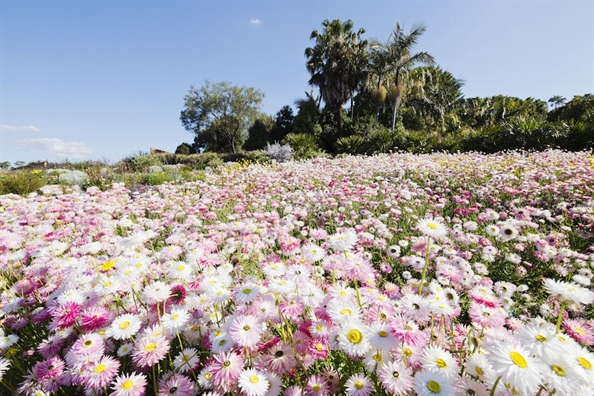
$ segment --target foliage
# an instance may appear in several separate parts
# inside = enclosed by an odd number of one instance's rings
[[[287,105],[282,107],[276,114],[274,120],[274,124],[270,132],[269,142],[279,142],[283,140],[289,133],[293,132],[293,124],[295,117],[293,114],[293,111],[291,107]]]
[[[184,99],[184,107],[181,112],[180,119],[185,129],[195,135],[195,146],[200,150],[219,152],[238,152],[247,137],[247,131],[249,127],[259,115],[259,108],[264,95],[260,90],[254,88],[242,86],[236,86],[227,81],[216,83],[207,80],[202,87],[198,88],[192,86]]]
[[[31,193],[35,192],[48,183],[47,175],[42,170],[33,170],[31,171],[15,171],[0,175],[0,194],[15,194],[25,196]]]
[[[426,28],[423,24],[418,24],[412,27],[408,33],[405,33],[403,27],[398,23],[385,44],[375,40],[371,45],[374,68],[373,69],[377,76],[378,83],[377,88],[380,89],[383,81],[387,81],[389,85],[387,89],[387,94],[391,104],[393,112],[392,123],[392,132],[396,127],[396,122],[397,116],[407,84],[406,79],[406,72],[419,64],[423,64],[430,65],[434,64],[434,57],[426,52],[412,53],[414,47],[417,43],[421,35],[425,32]]]
[[[242,149],[251,151],[254,150],[260,150],[266,147],[267,142],[271,141],[271,134],[274,127],[274,120],[269,116],[264,116],[257,119],[252,126],[248,129],[248,138],[244,144]]]
[[[326,105],[330,110],[336,113],[338,131],[342,130],[342,105],[346,103],[360,86],[365,72],[365,66],[367,62],[367,55],[366,51],[368,42],[360,37],[365,33],[365,29],[359,29],[356,33],[352,30],[354,25],[352,20],[348,20],[344,23],[338,19],[332,21],[326,20],[321,24],[325,29],[321,32],[314,30],[310,36],[310,40],[315,40],[315,46],[306,48],[305,53],[307,60],[307,69],[311,76],[309,84],[319,87],[320,94]]]
[[[316,141],[315,137],[311,135],[302,133],[290,133],[285,137],[284,142],[288,144],[292,148],[293,152],[293,157],[296,159],[302,159],[313,158],[319,155],[319,148]]]
[[[306,94],[306,98],[297,100],[295,104],[297,108],[297,114],[293,121],[293,131],[296,133],[307,133],[313,135],[317,135],[320,129],[319,122],[320,112],[321,96],[313,97],[313,91],[304,93]]]
[[[188,155],[193,153],[195,152],[193,147],[189,144],[184,142],[185,143],[182,143],[176,148],[175,153],[176,154]]]

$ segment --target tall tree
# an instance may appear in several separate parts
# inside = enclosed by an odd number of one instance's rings
[[[259,110],[264,94],[258,89],[242,86],[236,86],[227,81],[215,83],[207,80],[203,86],[199,88],[192,86],[184,99],[184,107],[180,115],[180,119],[184,128],[196,136],[195,142],[199,148],[208,151],[238,152],[247,137],[247,129],[260,114]]]
[[[411,74],[414,82],[410,89],[409,99],[407,102],[414,110],[418,114],[430,122],[430,124],[440,135],[446,132],[446,115],[454,116],[453,111],[463,103],[463,95],[461,89],[464,83],[461,79],[455,78],[451,73],[440,68],[431,66],[432,67],[420,67],[413,70]]]
[[[312,89],[310,92],[305,92],[307,98],[300,98],[295,101],[295,105],[297,109],[297,114],[293,121],[293,130],[297,133],[307,133],[312,135],[316,135],[316,125],[319,125],[321,96],[314,97]]]
[[[360,38],[365,31],[363,28],[354,33],[352,20],[348,20],[344,23],[338,19],[332,21],[326,20],[321,24],[325,29],[321,32],[315,30],[310,34],[310,39],[315,41],[315,45],[305,49],[305,55],[308,59],[306,65],[311,75],[309,84],[317,86],[320,90],[320,94],[327,107],[337,115],[339,133],[342,129],[342,107],[354,94],[361,84],[362,76],[362,65],[365,65],[367,41]]]
[[[274,126],[271,131],[269,138],[270,142],[281,142],[287,135],[293,131],[293,127],[294,117],[292,108],[288,105],[281,108],[276,114],[274,120]]]
[[[435,63],[433,56],[425,52],[412,53],[414,47],[417,43],[420,37],[426,30],[425,26],[421,24],[413,26],[409,33],[405,33],[402,27],[397,23],[386,43],[377,42],[371,43],[375,53],[374,58],[377,65],[376,71],[385,73],[384,79],[388,76],[391,81],[390,90],[393,110],[392,131],[394,131],[396,122],[397,113],[402,101],[402,95],[405,89],[405,72],[420,64],[431,65]]]

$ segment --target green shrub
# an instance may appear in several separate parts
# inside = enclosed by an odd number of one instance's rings
[[[0,194],[16,194],[24,196],[36,191],[48,183],[47,175],[42,170],[34,170],[29,172],[16,172],[5,174],[0,177]]]
[[[156,185],[160,185],[167,182],[171,182],[176,180],[174,176],[169,173],[162,171],[163,172],[158,172],[146,174],[144,177],[144,184],[156,186]]]
[[[282,143],[288,143],[293,150],[293,158],[298,159],[305,159],[312,158],[318,156],[319,148],[317,144],[315,136],[308,134],[302,134],[289,133],[285,138]]]

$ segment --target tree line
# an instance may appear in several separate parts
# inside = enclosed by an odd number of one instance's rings
[[[227,81],[215,83],[208,80],[199,88],[192,86],[185,97],[180,119],[184,128],[194,135],[194,142],[179,145],[175,153],[187,154],[195,152],[238,152],[244,150],[259,150],[274,142],[291,145],[296,156],[303,158],[315,156],[322,152],[329,154],[369,154],[401,150],[420,153],[438,150],[495,152],[508,149],[532,149],[561,148],[571,150],[593,149],[594,145],[594,95],[576,96],[568,101],[563,97],[555,96],[546,101],[529,97],[525,99],[507,96],[465,98],[462,91],[465,82],[438,66],[433,55],[415,48],[426,29],[421,23],[406,31],[398,22],[385,42],[363,39],[364,29],[355,29],[353,21],[323,21],[321,31],[315,30],[311,33],[312,46],[305,49],[306,67],[311,76],[308,82],[314,88],[294,103],[295,110],[289,105],[284,106],[273,116],[262,114],[260,108],[264,95],[260,89],[234,85]]]

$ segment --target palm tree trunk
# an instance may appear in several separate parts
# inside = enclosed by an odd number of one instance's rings
[[[392,132],[393,134],[395,130],[396,118],[397,112],[401,102],[401,97],[400,93],[397,93],[395,96],[394,107],[393,113],[392,128]]]

